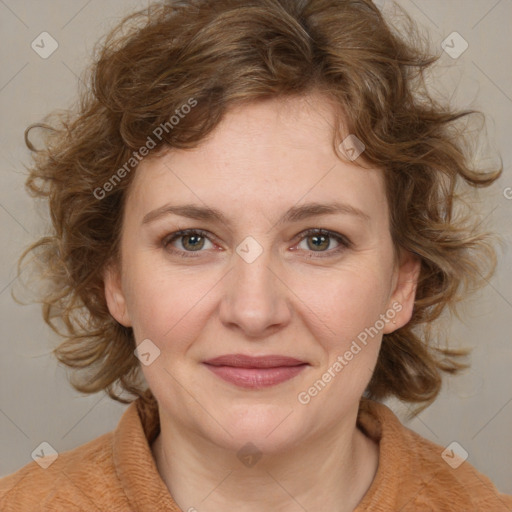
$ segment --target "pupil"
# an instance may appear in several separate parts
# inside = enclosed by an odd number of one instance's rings
[[[200,246],[201,245],[197,243],[202,237],[199,235],[189,235],[185,238],[188,240],[187,245],[189,245],[193,248],[196,248]],[[192,242],[189,241],[192,240]]]
[[[321,244],[327,240],[327,237],[323,235],[315,235],[311,238],[313,239],[313,243],[317,248],[321,247]],[[320,241],[320,245],[316,243]]]

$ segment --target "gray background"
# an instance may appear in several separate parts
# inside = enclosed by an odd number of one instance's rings
[[[24,191],[25,165],[30,161],[22,139],[25,127],[56,108],[66,108],[74,100],[80,74],[88,61],[94,42],[125,14],[146,5],[143,0],[92,0],[72,1],[0,0],[1,53],[0,86],[0,225],[0,335],[0,476],[8,474],[31,461],[31,452],[43,441],[47,441],[59,452],[76,447],[114,428],[125,408],[102,394],[83,396],[73,390],[67,382],[65,370],[57,366],[50,350],[59,340],[43,322],[38,305],[20,306],[13,301],[10,291],[16,284],[16,261],[23,248],[45,231],[45,209],[36,205]],[[442,41],[456,30],[468,43],[468,49],[455,60],[445,53],[439,62],[437,75],[430,85],[460,106],[481,109],[486,113],[489,148],[479,148],[480,158],[491,165],[491,151],[499,151],[505,168],[504,177],[486,193],[482,213],[485,224],[499,232],[504,241],[497,273],[486,288],[467,302],[462,312],[462,320],[445,319],[439,327],[454,344],[473,347],[471,370],[461,377],[446,379],[442,394],[436,402],[407,426],[444,447],[456,440],[469,454],[468,461],[491,478],[502,492],[512,493],[512,371],[512,347],[510,330],[512,326],[512,265],[510,252],[512,200],[511,144],[512,104],[512,40],[510,26],[512,18],[512,0],[399,0],[401,4],[431,37],[434,47],[439,49]],[[60,46],[50,57],[43,59],[30,46],[43,30],[50,33]],[[389,404],[405,422],[406,406],[391,400]],[[384,12],[390,12],[390,0],[379,0]]]

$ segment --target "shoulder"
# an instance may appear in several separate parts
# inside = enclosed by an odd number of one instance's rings
[[[453,450],[431,442],[403,425],[393,412],[385,405],[376,402],[364,400],[361,405],[360,422],[363,429],[379,443],[379,466],[374,484],[384,488],[386,496],[391,496],[390,501],[401,510],[472,510],[512,511],[512,496],[501,494],[487,477],[478,471],[467,461],[457,455],[457,449]]]
[[[407,428],[403,427],[408,449],[410,456],[409,465],[411,469],[411,475],[421,475],[421,485],[418,489],[418,493],[413,501],[416,507],[421,505],[428,506],[447,507],[447,499],[454,510],[467,510],[459,508],[465,506],[469,510],[492,510],[497,512],[502,510],[508,512],[512,511],[512,496],[501,494],[488,477],[478,471],[466,459],[467,455],[458,456],[456,447],[450,445],[443,447],[424,438]]]
[[[12,474],[0,479],[0,509],[4,512],[9,512],[25,510],[86,510],[95,511],[100,510],[97,505],[100,501],[97,490],[104,489],[103,494],[115,491],[115,468],[113,462],[112,446],[113,434],[110,432],[72,450],[60,453],[55,460],[46,455],[28,464]]]

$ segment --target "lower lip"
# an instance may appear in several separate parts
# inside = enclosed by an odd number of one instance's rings
[[[293,366],[266,368],[247,368],[224,366],[215,366],[206,364],[207,368],[219,377],[226,381],[243,388],[258,389],[273,386],[291,379],[304,370],[307,365],[305,364]]]

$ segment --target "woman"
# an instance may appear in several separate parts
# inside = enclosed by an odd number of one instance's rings
[[[78,113],[62,119],[48,133],[46,149],[36,153],[27,188],[49,200],[54,231],[31,248],[52,280],[42,306],[45,320],[67,338],[55,351],[60,362],[80,370],[73,383],[82,392],[105,391],[120,402],[124,391],[135,397],[115,431],[55,458],[42,451],[39,459],[0,482],[1,510],[142,510],[146,511],[293,510],[511,510],[512,498],[501,493],[454,450],[437,446],[402,426],[391,410],[377,401],[390,396],[426,407],[439,393],[442,372],[455,372],[464,366],[457,351],[430,347],[428,326],[483,274],[491,275],[495,254],[484,233],[475,234],[475,223],[453,216],[456,185],[485,186],[495,182],[501,170],[485,174],[470,170],[452,127],[470,112],[453,112],[431,100],[421,82],[422,72],[435,61],[415,44],[398,38],[369,0],[313,0],[191,1],[154,6],[127,19],[105,40],[93,69],[90,93],[85,93]]]

